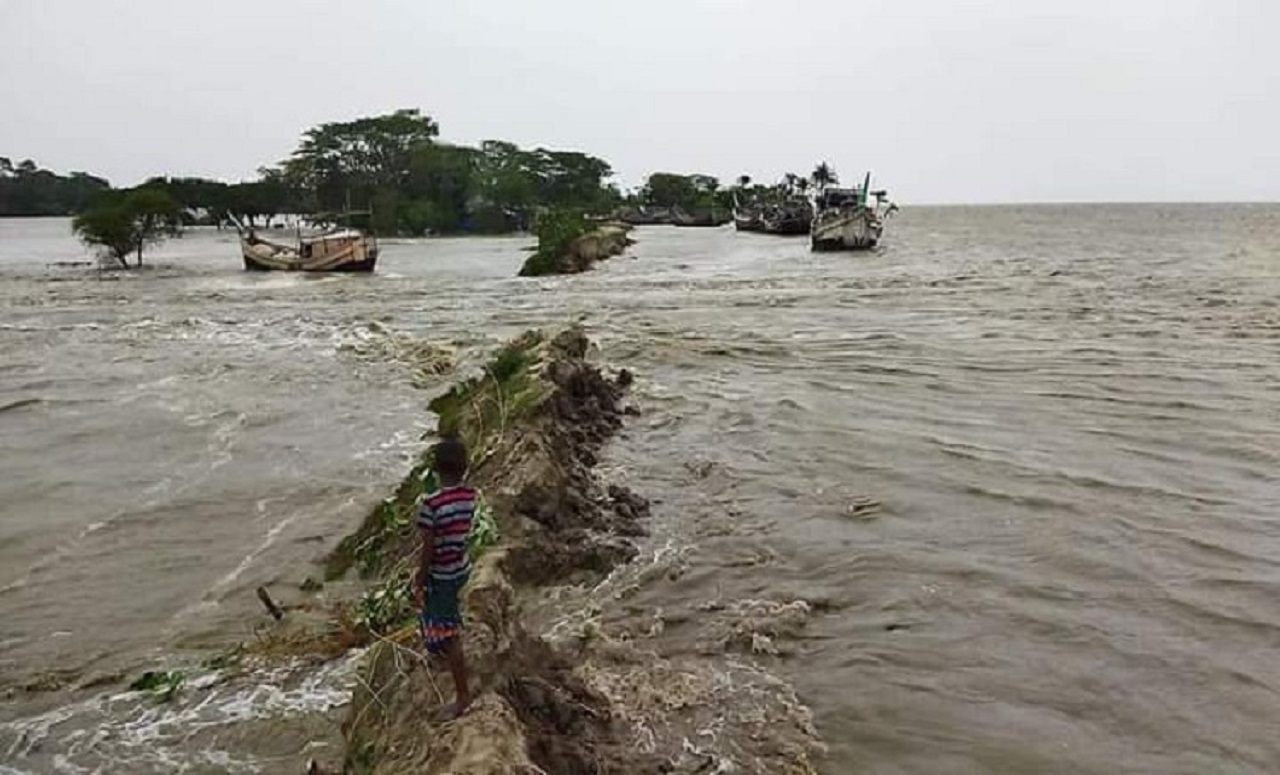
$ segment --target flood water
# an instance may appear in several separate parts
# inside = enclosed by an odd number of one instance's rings
[[[464,371],[501,340],[527,327],[581,319],[608,362],[634,370],[642,412],[607,456],[633,488],[655,500],[655,531],[683,543],[685,572],[646,584],[632,606],[671,610],[709,600],[809,600],[814,614],[761,664],[796,687],[829,751],[819,764],[828,773],[1066,772],[1265,773],[1280,770],[1280,661],[1280,206],[911,207],[896,217],[876,254],[809,254],[806,242],[715,229],[640,228],[632,251],[576,278],[515,279],[528,239],[390,241],[374,277],[311,277],[241,272],[233,235],[194,231],[155,252],[153,272],[104,274],[49,264],[85,258],[63,220],[0,221],[0,692],[0,771],[129,771],[127,749],[82,745],[84,728],[57,711],[91,693],[61,688],[207,652],[250,635],[261,615],[253,588],[293,589],[402,475],[431,422],[423,407],[430,396],[388,343],[403,335],[454,345]],[[297,757],[270,760],[210,749],[201,737],[202,770],[296,771]],[[195,747],[180,735],[150,769],[172,772]]]

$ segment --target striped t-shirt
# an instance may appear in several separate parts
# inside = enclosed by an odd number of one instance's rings
[[[422,529],[432,531],[434,539],[434,549],[429,574],[432,579],[442,581],[454,581],[465,577],[470,570],[467,548],[467,542],[474,514],[476,494],[474,489],[464,486],[445,487],[424,498],[417,522]]]

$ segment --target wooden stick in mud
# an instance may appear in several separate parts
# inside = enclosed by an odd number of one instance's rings
[[[265,587],[259,586],[256,591],[258,597],[272,617],[277,621],[283,620],[284,612],[269,595]]]

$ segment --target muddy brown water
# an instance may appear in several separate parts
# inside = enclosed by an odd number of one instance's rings
[[[287,598],[322,555],[399,479],[430,425],[423,392],[390,343],[399,335],[455,344],[464,372],[499,341],[527,327],[581,318],[608,361],[634,370],[642,414],[612,446],[605,465],[654,501],[654,534],[682,553],[683,572],[648,581],[629,602],[628,611],[678,610],[711,601],[808,600],[812,614],[752,659],[794,685],[829,749],[819,766],[829,773],[1081,772],[1273,772],[1280,767],[1280,661],[1280,206],[1187,206],[910,208],[893,221],[884,249],[869,255],[809,254],[804,241],[699,229],[641,228],[634,250],[582,277],[516,280],[527,239],[390,241],[375,277],[308,277],[240,272],[232,235],[195,231],[156,252],[153,272],[104,276],[51,263],[85,258],[62,220],[0,220],[0,685],[0,771],[295,771],[301,748],[265,749],[242,734],[218,735],[205,706],[165,719],[124,696],[70,688],[164,663],[198,660],[262,624],[253,588],[267,583]],[[235,720],[336,707],[342,690],[313,677],[292,679],[291,691],[225,694],[222,718]],[[667,648],[683,648],[675,626]]]

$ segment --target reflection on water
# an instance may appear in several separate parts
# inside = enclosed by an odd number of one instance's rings
[[[578,278],[514,279],[527,239],[391,242],[376,277],[315,278],[241,273],[230,235],[194,232],[159,251],[153,272],[125,277],[46,268],[83,254],[56,222],[0,222],[0,573],[0,674],[12,685],[57,668],[85,677],[135,669],[176,648],[203,647],[246,636],[257,612],[250,591],[264,582],[286,590],[396,481],[427,423],[403,365],[356,357],[343,344],[368,336],[369,326],[460,346],[464,368],[495,342],[525,327],[583,317],[606,358],[636,370],[644,412],[609,456],[637,489],[657,499],[655,534],[678,549],[680,572],[647,576],[617,618],[706,609],[708,623],[805,600],[805,617],[776,628],[752,657],[794,683],[829,747],[828,772],[1072,771],[1271,772],[1280,755],[1270,721],[1280,709],[1271,661],[1280,552],[1280,209],[1267,206],[926,208],[904,211],[878,254],[809,254],[804,242],[719,230],[641,229],[634,251]],[[707,628],[668,622],[661,637],[668,653],[706,648]],[[60,695],[19,693],[6,719],[59,703]]]

